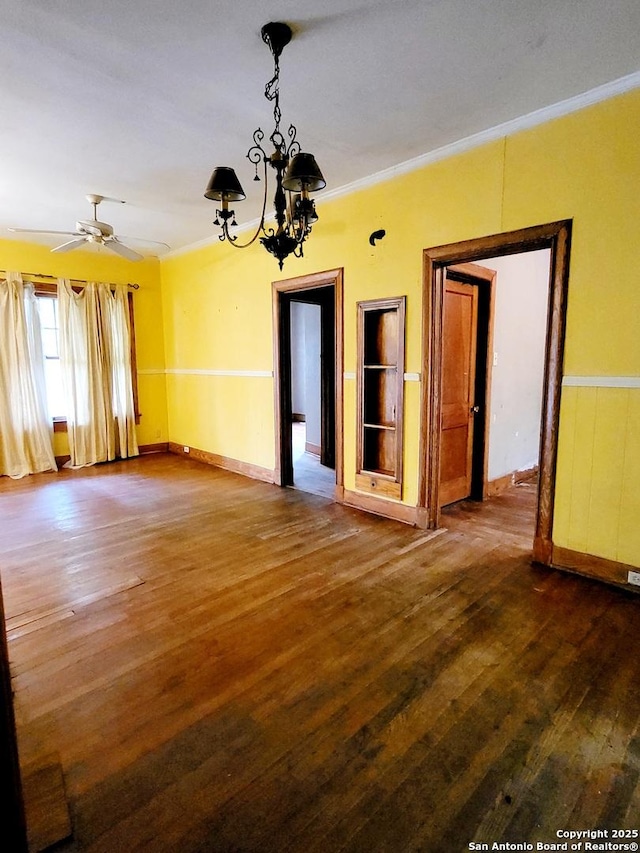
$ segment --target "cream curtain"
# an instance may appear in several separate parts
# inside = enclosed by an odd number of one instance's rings
[[[7,280],[0,281],[0,473],[16,479],[31,473],[57,469],[52,441],[52,425],[47,413],[43,352],[39,316],[33,285],[23,283],[20,274],[7,272]]]
[[[117,285],[112,291],[109,285],[89,283],[79,293],[73,290],[68,280],[58,280],[60,353],[61,369],[66,396],[68,435],[72,468],[138,455],[136,435],[130,356],[130,330],[126,285]]]

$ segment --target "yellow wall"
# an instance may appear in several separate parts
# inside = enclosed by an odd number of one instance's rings
[[[317,198],[320,220],[301,260],[289,259],[282,275],[275,261],[258,245],[241,252],[220,243],[169,258],[132,264],[107,253],[79,252],[53,256],[46,247],[10,240],[0,240],[0,268],[76,278],[141,283],[134,297],[141,420],[137,433],[141,445],[171,440],[272,470],[275,463],[271,281],[343,266],[345,293],[345,372],[356,370],[356,301],[369,298],[407,294],[406,372],[421,371],[422,250],[428,247],[567,218],[574,221],[564,373],[569,383],[562,393],[554,537],[558,546],[640,566],[640,388],[579,387],[571,377],[624,377],[640,377],[640,284],[634,257],[640,242],[640,148],[636,141],[640,121],[640,91],[636,91],[341,198]],[[417,503],[420,406],[420,383],[405,383],[405,479],[403,502],[411,506]],[[345,378],[344,438],[345,488],[355,488],[355,381]],[[367,236],[382,227],[388,235],[372,249]],[[56,435],[56,453],[65,453],[65,436]],[[329,181],[331,164],[323,164]]]
[[[76,251],[66,254],[52,254],[48,247],[15,240],[0,240],[0,269],[36,273],[61,277],[117,283],[137,283],[141,286],[134,293],[134,314],[138,376],[139,407],[141,418],[137,431],[138,440],[141,445],[168,441],[165,377],[164,372],[165,361],[159,267],[158,259],[148,259],[134,264],[106,251]],[[69,453],[66,433],[55,433],[54,448],[57,455]]]
[[[345,372],[356,371],[356,301],[369,298],[407,294],[407,372],[421,371],[422,250],[428,247],[567,218],[574,221],[568,313],[565,376],[640,376],[640,285],[635,256],[640,243],[640,147],[636,142],[640,118],[639,90],[338,199],[316,198],[320,217],[302,260],[290,259],[281,275],[274,260],[258,245],[241,252],[219,243],[161,261],[167,368],[169,439],[270,469],[274,467],[273,382],[269,376],[241,376],[233,371],[270,372],[273,368],[270,281],[340,267],[344,267],[345,303]],[[562,397],[554,540],[556,545],[638,565],[640,560],[640,389],[566,387]],[[419,383],[406,382],[404,503],[416,505],[418,477]],[[345,488],[355,487],[355,381],[345,379]],[[379,227],[387,230],[385,239],[372,248],[367,236]],[[331,164],[322,164],[330,183]]]
[[[345,372],[356,371],[356,302],[361,299],[408,294],[406,372],[420,372],[421,333],[422,247],[492,232],[500,209],[500,191],[492,188],[501,177],[502,142],[470,153],[463,162],[438,164],[432,175],[433,192],[442,194],[461,172],[467,177],[458,190],[447,194],[447,206],[453,219],[457,207],[469,211],[469,194],[485,196],[487,205],[470,211],[466,218],[458,218],[453,236],[442,227],[442,212],[437,205],[425,204],[424,188],[417,188],[414,174],[348,197],[323,203],[318,196],[321,218],[301,260],[290,258],[281,274],[275,260],[258,245],[240,252],[222,243],[161,262],[166,343],[167,377],[170,440],[271,469],[275,463],[273,384],[272,378],[187,374],[180,371],[273,371],[271,281],[344,266],[345,274]],[[407,382],[405,390],[405,502],[414,506],[417,501],[419,383]],[[355,488],[355,381],[345,380],[345,488]],[[371,232],[384,226],[388,235],[373,249],[367,241]],[[435,235],[429,240],[419,238],[420,233]],[[192,398],[186,388],[199,388]]]

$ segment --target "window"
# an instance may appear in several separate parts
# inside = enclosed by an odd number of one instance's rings
[[[59,355],[58,318],[58,308],[57,297],[50,295],[37,295],[41,326],[43,351],[45,363],[45,377],[47,393],[48,412],[52,420],[64,420],[66,416]]]
[[[67,430],[66,414],[59,354],[59,334],[57,284],[37,282],[35,292],[39,311],[42,335],[43,354],[45,362],[45,377],[47,396],[48,413],[54,423],[54,431],[63,432]],[[138,408],[138,398],[134,323],[132,294],[130,292],[128,300],[131,342],[131,351],[129,355],[131,361],[135,416],[136,423],[140,423],[140,414]]]

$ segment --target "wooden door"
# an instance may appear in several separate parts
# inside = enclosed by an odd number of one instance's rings
[[[442,416],[440,436],[440,484],[439,493],[441,506],[469,497],[471,490],[473,454],[474,405],[478,302],[478,291],[476,286],[446,278],[443,311],[442,368]]]

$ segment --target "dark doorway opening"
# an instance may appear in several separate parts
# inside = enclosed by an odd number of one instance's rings
[[[340,270],[274,283],[274,328],[276,379],[276,482],[284,486],[292,486],[333,498],[340,497],[342,482],[342,276]],[[319,397],[313,433],[305,443],[304,460],[294,453],[294,434],[302,421],[307,429],[312,425],[306,420],[309,413],[296,411],[293,404],[295,369],[302,367],[313,374],[315,393],[311,394],[311,409],[315,407],[316,392]],[[300,316],[311,331],[307,343],[296,339],[296,329]],[[305,312],[298,310],[306,306],[313,310]],[[319,465],[311,457],[317,454]],[[303,350],[296,363],[296,354]]]

